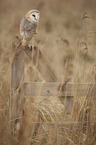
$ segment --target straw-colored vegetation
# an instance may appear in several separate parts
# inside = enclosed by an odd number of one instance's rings
[[[73,109],[71,113],[66,112],[65,107],[61,101],[58,97],[41,97],[25,96],[25,110],[24,119],[22,123],[22,127],[20,132],[17,136],[13,137],[11,133],[10,125],[12,120],[10,120],[10,84],[11,66],[13,58],[13,54],[11,50],[11,46],[12,42],[17,34],[19,34],[19,30],[20,20],[28,10],[35,8],[39,10],[41,15],[38,30],[38,35],[36,35],[32,43],[33,45],[37,45],[43,52],[61,79],[61,81],[67,81],[81,83],[96,83],[96,4],[95,0],[54,0],[19,0],[21,1],[15,0],[16,1],[10,0],[1,0],[0,3],[0,145],[57,145],[95,145],[96,143],[96,96],[90,99],[90,97],[86,99],[83,95],[82,97],[75,96],[74,100]],[[41,75],[32,64],[25,56],[25,60],[24,81],[44,81]],[[17,131],[19,127],[17,123]],[[86,119],[88,122],[87,124]]]

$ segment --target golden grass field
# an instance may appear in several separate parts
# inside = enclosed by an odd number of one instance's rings
[[[11,121],[9,117],[9,111],[10,85],[11,67],[13,56],[11,50],[11,45],[16,35],[19,35],[19,31],[20,21],[26,12],[34,8],[40,10],[40,20],[38,29],[37,34],[32,42],[33,45],[37,45],[41,49],[60,78],[62,82],[63,81],[69,80],[69,82],[82,83],[96,83],[96,18],[96,0],[45,0],[8,0],[0,0],[0,145],[65,145],[96,145],[96,114],[96,97],[94,103],[91,98],[91,103],[92,111],[86,116],[94,123],[89,123],[86,130],[82,124],[72,124],[71,121],[78,121],[78,117],[73,118],[74,113],[78,115],[78,107],[86,110],[89,106],[85,105],[85,96],[78,98],[78,96],[75,97],[74,106],[71,114],[67,114],[64,106],[61,102],[57,97],[31,97],[33,96],[27,97],[26,95],[25,104],[25,117],[20,134],[19,133],[18,138],[13,138],[10,128]],[[27,81],[44,81],[44,80],[40,73],[33,67],[31,62],[25,58],[24,80]],[[80,121],[84,120],[84,116]],[[67,124],[63,124],[64,120]],[[37,123],[35,122],[45,122],[43,123]],[[36,42],[40,41],[39,44]],[[58,124],[59,121],[61,124]]]

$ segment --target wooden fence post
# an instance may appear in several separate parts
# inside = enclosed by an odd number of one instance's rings
[[[20,128],[21,120],[23,112],[24,98],[24,93],[23,89],[24,85],[24,48],[21,44],[20,46],[20,41],[18,45],[18,43],[13,43],[12,48],[12,49],[14,56],[12,63],[11,74],[11,90],[10,105],[10,117],[12,124],[11,122],[12,132],[13,133],[16,135],[16,134],[19,130]],[[18,124],[19,128],[17,129],[16,127]]]
[[[33,50],[34,52],[33,59],[33,63],[36,67],[39,72],[43,77],[45,80],[45,81],[50,82],[56,82],[60,81],[60,79],[57,75],[53,68],[51,66],[46,57],[43,53],[38,47],[34,46]],[[32,59],[32,50],[27,46],[26,45],[25,52],[26,54],[31,61]]]
[[[48,82],[60,82],[61,80],[58,76],[54,70],[51,66],[46,57],[43,53],[39,48],[35,47],[34,49],[33,62],[33,63],[37,68],[37,69],[41,74],[47,83]],[[66,111],[69,113],[73,112],[72,111],[74,98],[72,97],[74,96],[67,96],[67,95],[66,93],[66,98],[65,100],[65,96],[59,97],[61,102],[62,102],[63,105],[65,105]],[[32,59],[32,54],[31,56],[32,50],[26,46],[25,51],[26,54],[31,61]],[[66,90],[67,81],[63,84],[63,88]],[[37,60],[37,56],[38,58],[38,62],[37,66],[36,66]],[[61,91],[62,93],[63,89],[61,89]],[[39,56],[38,54],[39,52]]]
[[[31,61],[32,57],[31,53],[32,51],[28,46],[24,47],[21,45],[21,41],[19,37],[18,36],[12,46],[12,49],[14,57],[12,63],[11,80],[11,89],[10,106],[10,118],[12,122],[12,129],[16,130],[16,125],[17,123],[21,123],[23,110],[24,105],[23,100],[24,102],[24,93],[23,89],[24,85],[24,54],[25,52]],[[34,49],[35,52],[33,58],[33,63],[44,78],[47,82],[57,82],[61,80],[58,78],[56,73],[49,63],[47,59],[40,49],[39,50],[36,46]],[[68,97],[68,99],[66,95],[66,104],[63,102],[66,107],[66,108],[72,103],[69,99],[69,97],[71,101],[73,98],[72,96]],[[72,110],[72,105],[70,109],[70,113]],[[64,85],[66,89],[66,82]],[[37,60],[37,56],[38,58],[38,63]],[[39,56],[38,54],[39,52]]]

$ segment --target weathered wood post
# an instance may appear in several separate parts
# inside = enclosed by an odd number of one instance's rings
[[[60,81],[60,80],[57,75],[53,68],[51,66],[47,59],[43,53],[38,47],[34,46],[34,52],[33,59],[33,63],[36,67],[37,69],[43,77],[46,82],[55,82]],[[26,46],[25,51],[26,54],[31,61],[32,59],[32,50]]]
[[[46,57],[41,50],[36,47],[34,47],[34,50],[33,63],[36,67],[37,69],[41,74],[47,83],[48,82],[60,82],[61,80],[58,76],[55,71],[51,66]],[[73,104],[74,97],[73,96],[69,96],[68,93],[65,93],[65,96],[60,97],[59,95],[59,97],[63,105],[65,105],[66,110],[69,114],[70,113],[72,112]],[[62,82],[58,88],[58,89],[62,94],[62,90],[64,92],[68,91],[67,90],[66,86],[68,82],[66,80],[66,82],[62,84]],[[29,50],[28,46],[27,48],[26,46],[25,52],[29,59],[32,60],[32,58],[31,51],[33,50]],[[38,62],[36,61],[38,60]],[[37,58],[38,56],[38,59]]]
[[[24,54],[25,52],[31,61],[33,58],[33,63],[36,67],[37,69],[41,74],[47,83],[48,82],[58,82],[61,80],[58,77],[56,73],[49,63],[47,59],[41,50],[36,47],[34,47],[34,54],[32,59],[32,51],[28,46],[24,47],[21,45],[21,41],[19,37],[18,36],[12,46],[12,49],[14,57],[12,63],[11,80],[11,89],[10,106],[10,118],[12,122],[12,129],[15,130],[17,125],[20,126],[20,125],[22,121],[22,117],[24,105],[24,93],[23,89],[24,85]],[[65,105],[66,109],[70,112],[72,111],[72,106],[73,96],[71,96],[65,93],[66,94],[62,96],[61,100],[64,105]],[[60,83],[60,86],[56,89],[62,93],[62,91],[64,92],[68,91],[66,89],[67,82],[63,83]],[[55,95],[58,96],[58,93]],[[61,88],[60,90],[57,89]],[[65,98],[66,95],[66,100]],[[71,108],[70,106],[71,105]]]
[[[11,75],[11,90],[10,105],[10,117],[12,124],[11,122],[12,132],[13,133],[16,135],[17,132],[19,131],[23,112],[24,98],[24,93],[23,89],[24,83],[24,47],[20,44],[20,40],[18,43],[16,39],[16,43],[13,43],[12,46],[12,50],[14,57],[12,62]]]

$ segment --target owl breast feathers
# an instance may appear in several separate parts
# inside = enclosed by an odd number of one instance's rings
[[[21,37],[22,45],[25,46],[28,44],[29,44],[29,43],[32,38],[35,33],[36,35],[36,30],[39,19],[39,16],[40,14],[38,10],[32,10],[28,12],[22,19],[20,25],[20,33]]]

